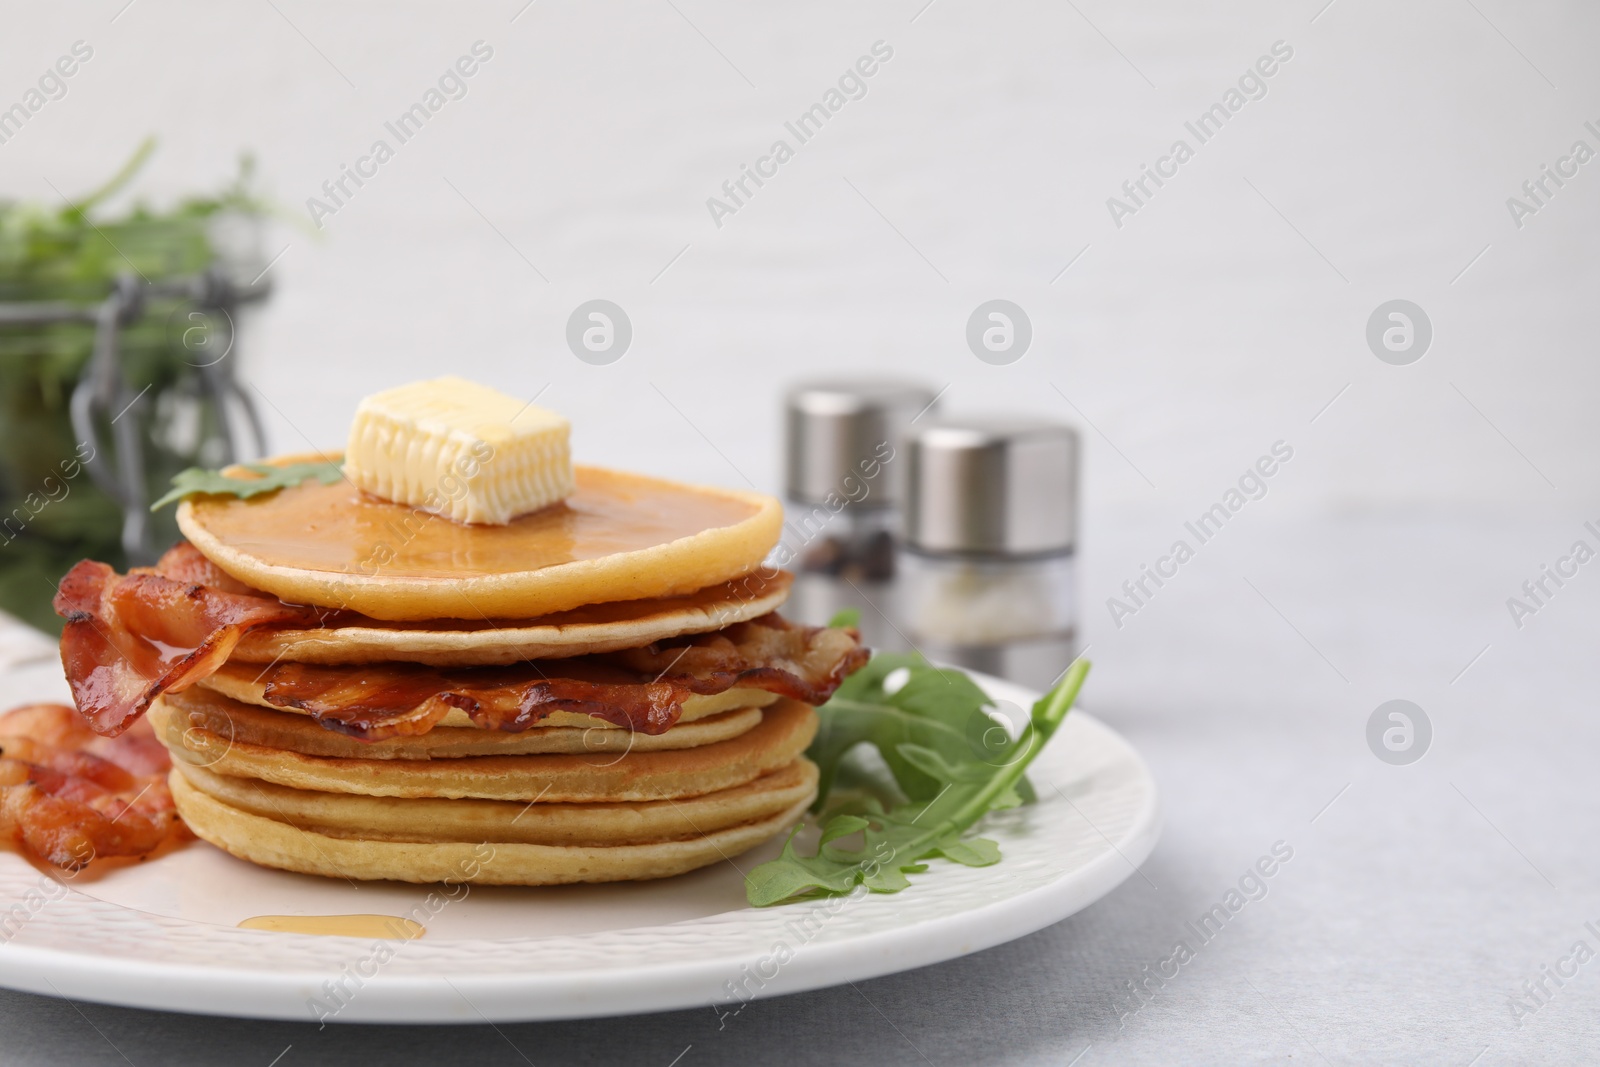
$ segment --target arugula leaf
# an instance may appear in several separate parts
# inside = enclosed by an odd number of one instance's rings
[[[859,608],[851,607],[840,610],[828,621],[827,626],[831,628],[843,628],[860,626],[861,612]]]
[[[933,668],[920,655],[912,654],[876,654],[864,668],[847,678],[828,702],[818,708],[819,732],[807,754],[821,770],[817,811],[834,785],[844,755],[865,742],[875,746],[884,758],[904,799],[926,801],[937,795],[949,779],[925,753],[930,750],[953,767],[976,765],[985,774],[1010,759],[1017,743],[983,710],[992,704],[990,698],[960,670]],[[889,683],[902,675],[906,680],[891,692]]]
[[[312,478],[325,485],[334,483],[343,477],[341,464],[333,462],[308,462],[278,466],[266,464],[245,464],[239,466],[257,475],[252,478],[242,478],[225,475],[221,472],[195,467],[185,469],[172,478],[172,489],[151,505],[151,512],[190,495],[229,495],[246,498],[299,485]]]
[[[897,892],[909,886],[908,875],[928,870],[925,860],[940,857],[969,866],[988,866],[1001,859],[998,844],[988,839],[963,837],[987,812],[1020,803],[1024,770],[1062,724],[1088,673],[1089,663],[1080,660],[1032,709],[1028,728],[1005,748],[1001,763],[951,756],[950,750],[892,739],[910,723],[945,722],[921,717],[889,703],[876,705],[890,747],[885,747],[870,729],[864,739],[878,746],[888,763],[892,755],[921,777],[940,783],[932,799],[912,801],[887,809],[876,799],[865,800],[859,811],[835,815],[824,825],[816,854],[800,856],[792,832],[779,858],[755,867],[746,879],[747,898],[753,906],[768,906],[798,897],[849,894],[858,884],[876,892]],[[881,695],[883,676],[907,666],[912,677],[892,696],[896,698],[924,675],[955,675],[977,689],[961,672],[936,670],[917,657],[878,656],[846,683],[867,675],[849,700],[859,704],[861,691],[874,687]],[[925,692],[914,694],[916,706],[947,713],[958,704],[954,698],[942,709]],[[854,849],[839,842],[859,834],[861,845]],[[828,746],[833,771],[843,753]],[[838,694],[818,711],[824,713],[839,699]],[[859,717],[865,713],[855,707],[847,713]],[[949,739],[934,729],[929,736]]]

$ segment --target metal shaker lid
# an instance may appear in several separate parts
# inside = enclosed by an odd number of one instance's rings
[[[1021,416],[992,416],[937,420],[918,426],[907,442],[906,464],[908,483],[904,539],[909,547],[931,553],[1019,555],[1068,551],[1075,547],[1077,518],[1078,440],[1075,430],[1063,424]]]
[[[786,399],[787,494],[792,500],[821,504],[833,493],[856,500],[853,488],[865,475],[872,483],[872,490],[858,501],[860,506],[877,507],[899,504],[904,483],[903,439],[912,421],[933,404],[937,393],[916,383],[888,380],[836,380],[801,384],[790,389]]]

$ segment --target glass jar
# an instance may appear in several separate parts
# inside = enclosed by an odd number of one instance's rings
[[[907,441],[907,497],[904,544],[898,554],[899,578],[894,610],[896,624],[909,644],[931,659],[989,673],[1043,690],[1053,684],[1077,654],[1075,570],[1078,442],[1075,431],[1061,424],[1013,415],[939,420],[918,429]]]
[[[936,393],[916,384],[888,381],[833,381],[792,387],[786,401],[787,456],[786,516],[782,554],[797,575],[786,613],[798,621],[821,625],[846,609],[858,610],[863,641],[872,648],[902,651],[909,647],[892,620],[896,557],[904,479],[903,441],[908,427],[934,404]]]
[[[794,563],[795,581],[785,612],[796,620],[821,625],[847,609],[859,611],[864,641],[871,647],[903,651],[908,645],[893,632],[891,599],[894,595],[898,517],[892,509],[844,509],[796,546]],[[817,508],[790,502],[786,530],[799,531],[815,519]]]
[[[909,549],[901,552],[896,617],[901,620],[909,642],[931,660],[945,662],[1042,688],[1052,684],[1077,653],[1075,560],[1072,553],[1017,559],[926,555]]]
[[[227,262],[213,233],[224,220],[234,220],[235,232],[259,223],[253,215],[225,210],[222,202],[190,201],[164,216],[136,210],[130,217],[93,222],[70,211],[25,204],[0,204],[0,520],[0,608],[44,630],[60,629],[51,604],[55,581],[79,558],[95,558],[119,568],[150,562],[179,536],[172,508],[150,515],[149,504],[184,467],[225,465],[243,452],[248,442],[237,432],[240,410],[252,406],[235,379],[234,314],[243,303],[266,294],[266,284],[250,288],[220,268],[249,269],[240,252]],[[88,434],[74,414],[74,397],[92,377],[103,353],[110,390],[95,390]],[[126,299],[115,316],[101,317],[111,299]],[[259,424],[252,407],[247,421],[259,443]]]

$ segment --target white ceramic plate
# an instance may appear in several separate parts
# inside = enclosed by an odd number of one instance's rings
[[[557,888],[454,888],[455,901],[438,888],[331,880],[258,868],[199,841],[154,862],[63,883],[40,872],[12,852],[0,852],[0,985],[111,1004],[221,1015],[361,1022],[480,1022],[618,1015],[707,1006],[733,1013],[747,1000],[839,984],[940,962],[1023,936],[1078,912],[1127,878],[1152,850],[1159,832],[1158,788],[1128,742],[1088,714],[1075,710],[1029,772],[1040,802],[988,818],[983,832],[1000,843],[1004,859],[989,868],[967,868],[939,859],[905,891],[759,909],[745,906],[741,875],[731,862],[666,881]],[[240,920],[263,914],[405,914],[421,904],[433,912],[422,940],[384,942],[237,929]],[[64,698],[58,666],[43,664],[7,674],[8,700]],[[992,696],[1027,708],[1035,695],[1003,681],[979,679]],[[778,853],[775,841],[734,860],[744,870]]]

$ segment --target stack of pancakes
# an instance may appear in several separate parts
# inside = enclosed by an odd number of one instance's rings
[[[789,575],[759,567],[778,534],[777,504],[764,497],[707,490],[579,467],[578,491],[557,509],[490,531],[430,518],[375,573],[338,563],[337,547],[352,561],[369,552],[374,509],[397,508],[344,485],[309,484],[251,500],[204,498],[184,503],[179,518],[191,543],[225,582],[331,611],[323,625],[247,631],[214,673],[152,702],[150,720],[175,760],[170,785],[180,816],[197,835],[234,855],[263,865],[331,877],[530,885],[656,878],[730,858],[792,827],[816,796],[817,768],[803,756],[817,728],[812,706],[776,693],[769,671],[746,671],[731,687],[677,698],[665,730],[567,704],[498,727],[436,695],[379,731],[354,729],[360,715],[320,715],[331,705],[384,704],[385,686],[431,671],[449,680],[498,669],[555,677],[630,650],[670,660],[673,650],[761,627],[788,594]],[[851,632],[837,669],[831,685],[865,658]],[[522,554],[485,549],[485,538],[507,539],[522,524]],[[284,678],[319,678],[318,699],[298,699]],[[462,596],[495,604],[495,615],[462,611]],[[554,544],[562,555],[555,563],[527,564]]]

